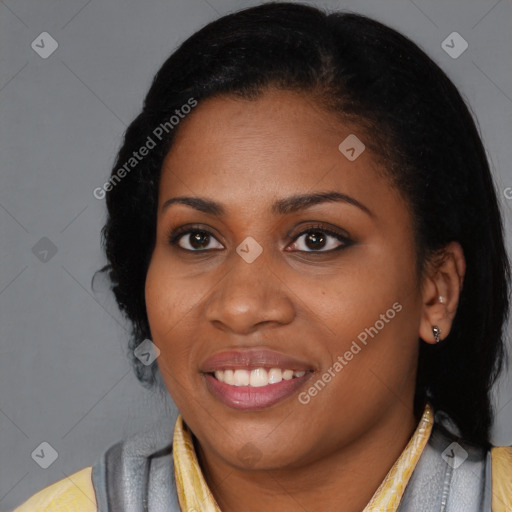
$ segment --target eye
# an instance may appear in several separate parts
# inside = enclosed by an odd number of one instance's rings
[[[301,252],[328,252],[338,250],[348,246],[353,242],[346,236],[324,226],[318,225],[309,227],[297,235],[294,239],[290,247],[294,250]],[[223,248],[222,243],[221,245],[210,231],[197,227],[183,226],[172,231],[168,238],[170,244],[191,252],[201,252],[209,250],[218,250]],[[302,242],[299,240],[304,237]]]
[[[346,236],[323,226],[317,225],[319,226],[312,226],[298,234],[293,240],[292,249],[293,249],[303,252],[328,252],[338,250],[351,244],[351,240]],[[303,236],[304,240],[300,241]]]
[[[198,252],[206,250],[218,249],[223,247],[209,231],[203,229],[193,228],[187,228],[179,228],[171,233],[169,237],[169,242],[173,245],[178,246],[179,248],[193,252]],[[217,242],[217,246],[211,246],[212,241]]]

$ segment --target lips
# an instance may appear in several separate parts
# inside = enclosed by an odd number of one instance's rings
[[[210,393],[223,403],[231,408],[242,410],[251,410],[264,409],[288,398],[297,392],[311,376],[315,370],[310,363],[273,351],[265,349],[247,349],[242,351],[228,351],[217,354],[206,360],[201,366],[206,386]],[[278,378],[268,378],[275,374]],[[256,381],[252,379],[258,377]]]
[[[230,369],[234,370],[239,369],[252,370],[258,368],[263,368],[268,369],[275,368],[288,369],[296,371],[307,371],[315,369],[310,363],[273,351],[266,349],[248,349],[241,351],[242,350],[225,351],[208,358],[201,366],[202,373],[213,373],[216,371]]]

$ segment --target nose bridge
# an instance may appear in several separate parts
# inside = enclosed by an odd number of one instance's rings
[[[229,261],[225,262],[229,265],[229,271],[212,295],[206,306],[206,316],[209,321],[238,332],[246,332],[251,330],[258,324],[265,322],[287,323],[293,319],[294,314],[293,305],[281,281],[275,268],[270,254],[266,251],[259,251],[252,241],[245,239],[230,256]]]

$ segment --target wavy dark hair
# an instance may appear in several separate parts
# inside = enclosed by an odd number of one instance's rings
[[[506,356],[504,338],[509,301],[510,269],[504,244],[502,222],[488,161],[474,120],[463,98],[449,78],[418,46],[398,32],[374,20],[354,13],[325,13],[313,7],[290,3],[270,3],[236,12],[212,22],[191,36],[172,54],[157,73],[144,102],[143,109],[127,129],[110,179],[152,135],[156,129],[192,99],[199,102],[222,93],[249,99],[256,98],[268,88],[305,92],[343,120],[356,124],[365,134],[371,150],[385,165],[386,173],[410,205],[415,228],[418,268],[422,273],[432,256],[452,240],[461,243],[468,267],[458,309],[450,335],[437,346],[420,342],[415,404],[416,410],[427,398],[436,410],[444,410],[459,427],[464,441],[489,448],[489,435],[493,417],[490,392]],[[140,383],[151,389],[160,378],[156,362],[146,368],[133,354],[134,347],[151,336],[145,305],[145,280],[155,241],[158,188],[162,163],[180,126],[167,126],[168,134],[121,179],[111,185],[106,195],[108,215],[102,234],[108,265],[101,270],[107,272],[118,305],[133,327],[128,349]]]

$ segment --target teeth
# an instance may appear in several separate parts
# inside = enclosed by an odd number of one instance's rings
[[[234,371],[229,369],[225,370],[224,369],[223,382],[224,382],[231,385],[234,385]]]
[[[234,371],[234,385],[237,386],[248,386],[250,381],[250,376],[249,372],[245,370],[238,369]]]
[[[260,368],[251,371],[250,374],[249,385],[253,387],[260,387],[268,385],[268,376],[266,370]],[[248,373],[250,372],[245,372]]]
[[[268,383],[271,384],[277,383],[281,382],[282,378],[282,373],[281,369],[277,368],[272,368],[268,373]]]
[[[250,371],[242,369],[231,370],[233,369],[219,370],[214,372],[215,378],[220,381],[230,385],[241,386],[262,387],[271,384],[279,383],[283,380],[289,380],[301,377],[305,375],[306,371],[296,371],[288,369],[273,368],[269,370],[262,368],[257,368]]]
[[[283,371],[283,379],[286,380],[291,380],[293,377],[293,371],[288,369]]]

